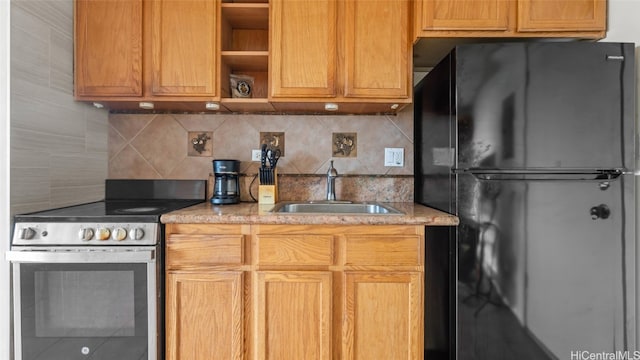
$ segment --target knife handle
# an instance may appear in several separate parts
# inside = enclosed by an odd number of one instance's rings
[[[261,149],[261,168],[263,168],[263,170],[266,166],[267,150],[267,144],[262,144]]]

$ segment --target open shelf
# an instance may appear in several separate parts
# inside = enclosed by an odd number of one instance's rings
[[[222,62],[228,66],[234,71],[268,71],[268,51],[222,51],[221,55],[222,57]]]
[[[222,13],[222,17],[229,23],[232,28],[247,29],[255,29],[268,30],[268,21],[269,3],[260,3],[223,3],[221,5]]]
[[[221,23],[222,27],[221,38],[221,101],[225,107],[232,111],[273,111],[273,107],[268,103],[269,35],[269,0],[259,0],[245,1],[232,0],[221,2]],[[232,98],[230,79],[230,74],[251,76],[254,80],[251,98]]]

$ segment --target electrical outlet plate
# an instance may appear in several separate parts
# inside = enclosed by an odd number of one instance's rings
[[[257,150],[253,149],[251,155],[251,161],[261,161],[261,150]]]
[[[384,165],[386,167],[404,167],[404,148],[385,148]]]

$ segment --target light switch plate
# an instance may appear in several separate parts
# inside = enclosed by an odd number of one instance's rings
[[[385,148],[384,166],[389,167],[404,167],[404,148]]]

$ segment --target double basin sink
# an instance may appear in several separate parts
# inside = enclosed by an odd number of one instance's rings
[[[279,203],[270,211],[275,213],[296,214],[330,214],[371,215],[399,215],[403,213],[390,206],[378,203],[339,201],[312,201],[310,202],[287,202]]]

